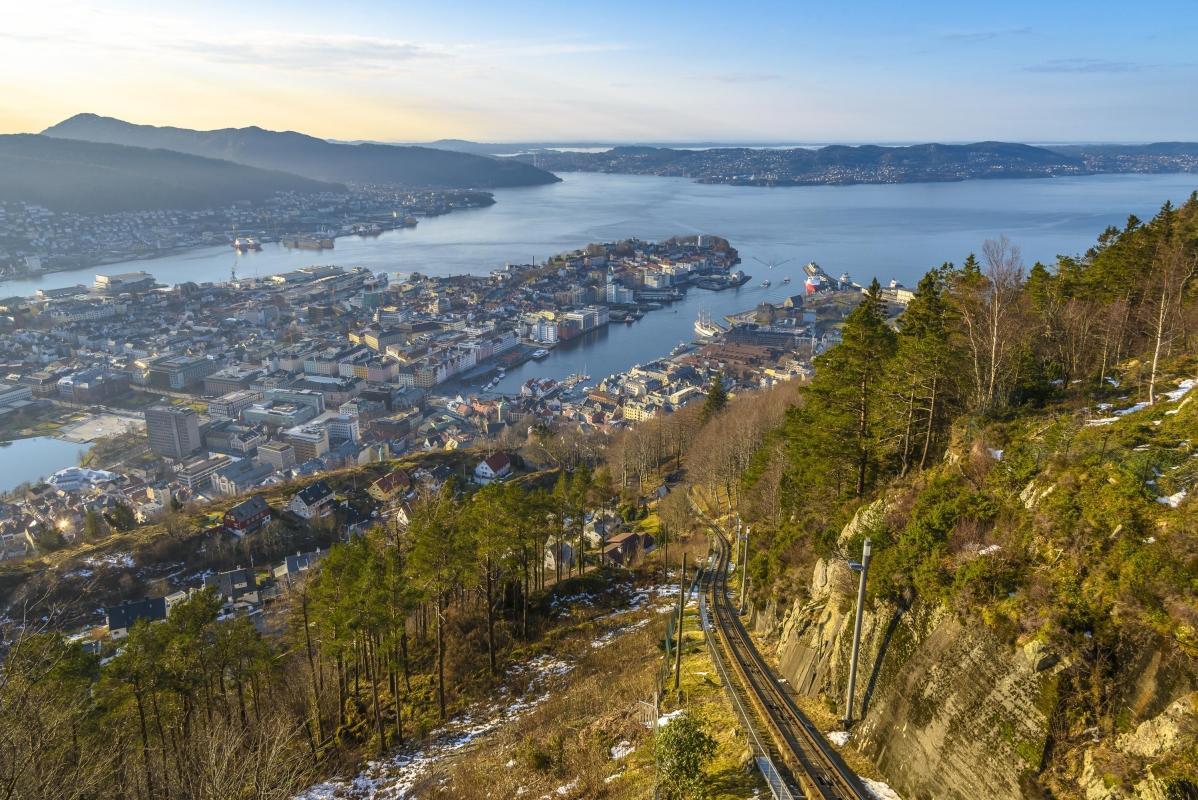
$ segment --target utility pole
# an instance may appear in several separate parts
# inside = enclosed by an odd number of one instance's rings
[[[860,572],[860,576],[855,614],[853,638],[844,720],[846,730],[852,721],[854,705],[855,685],[857,671],[865,594],[868,569],[871,557],[871,541],[868,537],[863,543],[861,564],[850,563],[850,568]]]
[[[749,538],[751,531],[751,526],[745,526],[743,536],[743,556],[741,560],[741,594],[739,606],[739,613],[743,615],[745,612],[746,589],[748,581],[747,565],[748,561]]]
[[[734,572],[739,567],[738,563],[740,555],[740,550],[739,543],[741,535],[741,524],[738,519],[736,526],[736,540],[737,544],[732,549],[730,553],[730,564]]]
[[[675,673],[674,688],[676,692],[680,689],[681,656],[683,641],[683,620],[686,598],[686,554],[684,550],[683,555],[680,582],[677,633],[677,645],[675,649]]]

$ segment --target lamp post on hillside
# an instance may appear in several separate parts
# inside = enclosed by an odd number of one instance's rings
[[[845,711],[843,720],[846,730],[852,721],[854,703],[855,685],[858,662],[863,610],[867,576],[871,555],[871,541],[868,537],[863,543],[861,563],[849,561],[849,567],[860,574],[856,607]]]

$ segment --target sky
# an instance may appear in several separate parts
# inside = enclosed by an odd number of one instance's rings
[[[1039,142],[1198,140],[1198,0],[943,2],[857,0],[853,2],[655,2],[651,0],[438,2],[391,0],[113,1],[0,0],[0,132],[35,132],[76,113],[90,112],[142,123],[205,129],[254,125],[346,140],[421,141],[450,137],[487,141],[699,141],[825,143],[1001,140]]]

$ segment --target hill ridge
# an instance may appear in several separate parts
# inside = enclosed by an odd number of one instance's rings
[[[405,145],[335,143],[296,131],[274,131],[256,126],[203,131],[171,126],[142,125],[88,112],[77,114],[42,131],[43,136],[173,150],[181,153],[221,159],[260,168],[287,171],[316,180],[352,183],[394,184],[413,188],[462,189],[466,188],[487,189],[548,184],[560,180],[550,173],[526,163],[442,149]]]

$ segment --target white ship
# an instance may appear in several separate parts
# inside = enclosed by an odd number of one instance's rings
[[[704,338],[712,338],[724,333],[724,329],[711,320],[704,312],[700,311],[699,317],[694,324],[694,329],[697,335]]]

